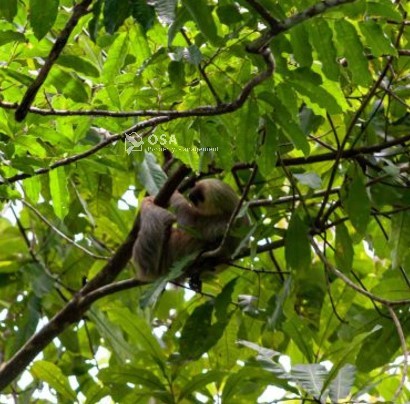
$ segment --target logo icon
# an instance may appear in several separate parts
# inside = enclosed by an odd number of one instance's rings
[[[124,143],[126,152],[129,156],[133,151],[142,151],[142,147],[144,143],[144,142],[141,135],[133,132],[129,134],[125,134],[125,141]]]

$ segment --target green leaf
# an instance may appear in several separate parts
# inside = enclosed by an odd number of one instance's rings
[[[368,195],[366,189],[363,175],[360,169],[355,165],[351,172],[351,181],[349,185],[345,186],[347,190],[347,196],[344,201],[344,206],[351,222],[360,235],[364,235],[365,232],[370,219],[370,209],[371,207]]]
[[[69,68],[76,72],[92,77],[99,77],[99,71],[95,65],[85,58],[73,55],[62,55],[57,59],[56,64],[61,66]]]
[[[373,294],[387,299],[394,300],[403,300],[409,298],[409,287],[403,274],[398,269],[389,270],[384,272],[382,277],[380,277],[379,282],[370,290]],[[404,255],[408,256],[407,251]],[[407,243],[407,250],[409,245]]]
[[[25,35],[21,33],[12,31],[11,30],[7,30],[5,31],[0,31],[0,46],[2,46],[10,42],[24,42],[25,40]]]
[[[337,62],[337,55],[333,41],[333,33],[326,20],[322,18],[316,18],[311,20],[308,26],[309,38],[318,55],[319,60],[321,61],[324,74],[331,80],[338,81],[340,72],[339,71],[339,66]]]
[[[158,279],[149,286],[144,292],[141,297],[140,302],[140,307],[143,309],[154,304],[164,290],[168,282],[180,278],[189,265],[197,258],[200,252],[199,250],[188,255],[179,260],[173,264],[168,273],[164,276]]]
[[[373,56],[378,57],[385,55],[396,55],[397,52],[392,43],[388,37],[383,31],[380,25],[376,22],[372,20],[368,20],[359,23],[359,27],[367,43],[371,50]]]
[[[312,362],[314,359],[314,355],[313,346],[314,336],[310,329],[295,315],[291,315],[282,326],[283,330],[286,334],[297,346],[303,355],[307,362]]]
[[[237,143],[237,153],[241,161],[246,162],[251,162],[255,157],[255,142],[250,143],[249,139],[253,139],[257,136],[257,132],[259,124],[259,111],[257,103],[250,99],[245,105],[243,109],[239,112],[241,119],[244,125],[237,133],[236,137]]]
[[[200,392],[202,388],[212,383],[217,383],[221,382],[225,374],[223,371],[217,370],[213,370],[208,372],[196,375],[187,382],[184,386],[179,396],[179,401],[186,397],[196,392]]]
[[[33,136],[29,135],[25,135],[27,136],[20,136],[15,139],[15,143],[16,147],[17,145],[21,147],[26,150],[30,150],[30,154],[34,156],[37,156],[41,158],[45,158],[47,156],[47,152],[45,148],[42,146],[41,142],[38,137]],[[18,146],[17,151],[19,148]]]
[[[99,379],[106,382],[109,384],[113,383],[123,385],[125,380],[128,383],[132,383],[139,386],[140,385],[144,386],[152,390],[161,391],[166,391],[166,387],[158,377],[152,372],[149,369],[136,367],[126,364],[121,364],[121,368],[112,368],[110,365],[110,368],[104,369],[99,372]]]
[[[403,211],[393,215],[391,227],[391,232],[389,242],[391,249],[392,267],[395,269],[400,267],[407,259],[410,255],[410,211]]]
[[[38,40],[42,39],[49,31],[53,25],[56,19],[58,10],[59,2],[58,0],[30,0],[30,23],[33,29],[35,35]]]
[[[299,81],[300,75],[298,75],[297,80],[292,79],[289,83],[297,91],[302,95],[307,104],[313,111],[317,112],[314,107],[316,103],[322,109],[324,114],[326,114],[326,111],[332,114],[337,114],[342,112],[342,107],[338,104],[337,94],[329,93],[326,89],[321,86],[311,82],[307,80],[303,80]]]
[[[349,364],[345,364],[339,371],[337,375],[330,384],[330,396],[331,400],[335,403],[339,403],[349,395],[354,384],[356,371],[356,366]]]
[[[164,353],[156,338],[153,336],[151,328],[148,325],[145,319],[131,312],[128,308],[122,307],[113,307],[109,310],[108,317],[130,336],[132,343],[147,353],[159,363],[165,362],[165,358]]]
[[[306,41],[308,34],[305,24],[299,24],[292,28],[290,32],[290,38],[293,50],[294,56],[299,65],[303,67],[310,67],[313,62],[313,50],[309,41]]]
[[[335,21],[335,30],[337,34],[338,40],[343,50],[343,56],[348,60],[348,68],[352,74],[352,79],[355,84],[366,86],[372,84],[372,78],[369,69],[369,65],[367,57],[365,56],[364,49],[359,36],[353,24],[345,19],[339,19]]]
[[[225,4],[227,5],[222,5],[217,7],[216,12],[219,19],[221,23],[230,26],[228,25],[233,25],[238,23],[242,21],[242,16],[239,10],[239,7],[235,5],[231,4]]]
[[[296,365],[292,367],[291,372],[292,379],[309,394],[316,398],[318,400],[322,393],[322,388],[327,377],[328,373],[326,369],[323,365],[317,364],[304,364],[302,365]]]
[[[172,24],[175,20],[175,19],[177,0],[155,0],[157,1],[153,2],[153,7],[154,7],[160,21],[164,24],[168,25]]]
[[[292,215],[285,237],[285,254],[287,265],[291,268],[297,270],[305,270],[310,266],[311,260],[311,251],[308,234],[308,228],[304,222],[300,218],[299,214],[296,210]]]
[[[212,9],[208,5],[207,0],[182,0],[183,5],[189,12],[192,18],[195,22],[199,29],[203,34],[211,43],[216,45],[220,40],[218,36],[217,31],[216,25],[212,15]]]
[[[218,294],[217,298],[215,300],[215,316],[217,320],[221,322],[228,321],[229,317],[228,309],[232,301],[232,295],[236,284],[238,279],[234,278],[224,286],[222,292]]]
[[[303,152],[305,156],[309,155],[310,147],[306,135],[302,131],[300,127],[299,122],[296,121],[295,117],[290,114],[288,110],[280,100],[276,97],[274,109],[275,108],[274,118],[277,122],[279,126],[283,129],[287,137],[291,140],[295,147]]]
[[[92,319],[94,325],[98,331],[98,332],[105,341],[112,351],[114,355],[124,362],[132,358],[136,355],[136,351],[135,347],[125,340],[123,333],[120,327],[116,324],[108,319],[105,314],[97,309],[93,308],[88,312],[88,316]]]
[[[158,163],[154,155],[150,153],[145,153],[145,157],[143,161],[139,166],[138,175],[139,179],[143,185],[150,195],[155,196],[166,181],[167,177],[161,167]]]
[[[320,189],[322,186],[322,181],[318,174],[317,174],[313,172],[308,172],[310,173],[298,174],[293,174],[296,179],[302,184],[307,186],[312,189]]]
[[[185,66],[183,62],[175,61],[171,61],[169,65],[168,66],[168,72],[169,78],[171,83],[178,87],[182,88],[185,84]]]
[[[181,333],[180,344],[180,351],[182,358],[193,360],[199,359],[204,353],[209,351],[218,341],[222,336],[225,329],[228,323],[226,320],[217,322],[212,325],[212,315],[214,308],[213,302],[207,302],[202,305],[197,307],[186,321]]]
[[[120,33],[115,40],[109,49],[108,53],[103,69],[102,77],[104,82],[108,85],[113,85],[113,78],[119,74],[120,70],[124,64],[128,51],[129,42],[127,33]]]
[[[185,8],[180,7],[177,11],[175,20],[174,21],[170,26],[168,32],[168,44],[167,42],[168,47],[171,47],[174,39],[186,22],[190,19],[190,15],[187,9]]]
[[[41,184],[39,178],[40,177],[31,177],[33,178],[28,178],[23,181],[23,188],[26,196],[32,203],[37,204],[39,197],[41,189]]]
[[[117,0],[105,0],[104,3],[103,16],[104,26],[107,32],[111,34],[117,31],[127,17],[131,15],[131,3],[128,1],[122,1],[118,2]]]
[[[335,255],[335,259],[337,267],[344,273],[349,273],[352,268],[353,261],[354,251],[351,238],[347,229],[344,223],[341,223],[336,226],[336,234],[335,249],[336,247]]]
[[[59,167],[49,172],[49,179],[50,191],[53,203],[53,208],[56,215],[62,220],[66,216],[68,212],[69,200],[69,196],[67,188],[67,180],[64,167]]]
[[[1,6],[0,9],[0,18],[3,18],[10,22],[12,22],[17,13],[17,0],[2,0]]]
[[[11,78],[12,80],[10,81],[18,83],[23,84],[28,87],[32,84],[33,80],[30,76],[25,74],[19,73],[19,72],[9,68],[0,68],[0,75],[3,77]]]
[[[267,118],[265,124],[264,141],[261,147],[260,153],[257,159],[258,164],[258,168],[263,176],[268,179],[271,176],[272,172],[275,168],[277,159],[278,140],[278,131],[276,126],[273,121],[269,118]]]
[[[357,356],[356,364],[359,371],[368,373],[374,369],[385,365],[390,362],[391,359],[400,347],[400,341],[396,329],[392,325],[390,319],[383,319],[379,318],[377,327],[373,331],[364,341]],[[404,322],[402,322],[404,329],[404,334],[407,335],[409,326]]]
[[[54,67],[49,74],[47,79],[47,83],[52,84],[60,93],[76,102],[88,102],[89,96],[86,90],[87,87],[84,82],[77,77],[75,73],[70,74],[66,72],[60,68]]]
[[[69,384],[68,379],[63,373],[61,369],[53,363],[43,360],[39,360],[34,363],[31,367],[30,372],[35,378],[39,380],[47,383],[60,394],[66,399],[72,401],[72,402],[76,401],[76,394],[71,388]]]
[[[135,19],[141,26],[145,32],[149,30],[153,25],[155,20],[155,14],[154,7],[145,0],[133,0],[132,7],[132,15]],[[164,7],[172,7],[172,5],[175,0],[157,0],[153,2],[155,5],[159,4],[157,11],[161,14],[163,10],[162,4],[166,2],[168,5]],[[113,0],[114,2],[118,4],[117,0]],[[167,13],[170,13],[169,9]]]
[[[388,0],[379,0],[375,1],[366,1],[367,10],[367,14],[370,16],[382,17],[383,19],[387,19],[399,22],[401,22],[403,18],[402,14],[398,10],[395,4]]]
[[[14,325],[18,331],[12,341],[13,344],[11,348],[11,352],[16,353],[24,344],[35,332],[40,320],[41,314],[41,299],[33,294],[31,294],[24,300],[25,307],[25,311],[21,312],[23,313],[17,320]]]

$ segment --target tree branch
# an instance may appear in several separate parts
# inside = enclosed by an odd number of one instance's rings
[[[82,2],[75,5],[71,16],[67,23],[56,40],[44,64],[40,70],[36,78],[28,88],[18,108],[16,109],[15,116],[16,121],[20,122],[25,118],[34,99],[40,88],[45,81],[52,67],[63,50],[67,42],[70,35],[82,16],[88,13],[88,8],[92,1],[93,0],[83,0]]]
[[[96,300],[105,295],[103,287],[112,282],[127,264],[131,257],[132,249],[135,241],[137,237],[140,225],[140,216],[138,215],[124,243],[120,245],[112,257],[99,273],[78,292],[74,296],[44,327],[25,342],[23,346],[7,361],[2,364],[0,368],[0,392],[12,382],[49,343],[70,325],[80,320],[91,304]],[[179,184],[189,171],[188,167],[182,166],[173,176],[168,179],[155,199],[156,204],[164,207]]]

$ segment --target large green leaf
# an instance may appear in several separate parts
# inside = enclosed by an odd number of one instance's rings
[[[363,235],[365,232],[370,219],[370,201],[366,189],[362,172],[356,165],[351,171],[352,178],[349,179],[349,182],[346,186],[346,190],[347,194],[344,200],[344,206],[347,213],[352,224],[359,233]]]
[[[50,171],[49,175],[50,187],[50,191],[52,198],[54,211],[57,216],[61,219],[65,217],[68,212],[69,202],[69,196],[67,188],[67,180],[64,167],[60,167]]]
[[[210,42],[215,44],[219,42],[219,38],[217,33],[217,29],[212,13],[212,9],[208,5],[206,0],[182,0],[183,5],[189,12],[192,18],[195,22],[202,33]]]
[[[41,381],[46,382],[67,400],[74,401],[76,400],[76,394],[71,388],[69,384],[68,379],[63,373],[59,367],[52,363],[48,361],[42,360],[34,362],[30,370],[31,374],[36,378]]]
[[[39,40],[43,38],[51,28],[53,26],[56,19],[58,10],[59,2],[58,0],[30,0],[30,23],[36,36]]]
[[[392,264],[392,267],[396,269],[402,265],[407,259],[410,255],[410,211],[404,211],[395,214],[392,219],[391,231],[390,240]]]
[[[286,233],[285,246],[286,260],[290,268],[297,270],[305,270],[310,266],[311,260],[311,249],[308,236],[308,228],[300,217],[298,212],[296,210],[292,216]]]
[[[352,268],[354,253],[352,242],[347,228],[344,223],[340,223],[340,224],[336,226],[336,238],[335,247],[336,245],[335,257],[336,263],[338,267],[342,272],[349,273]]]

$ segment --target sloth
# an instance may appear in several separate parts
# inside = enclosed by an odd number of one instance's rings
[[[140,210],[140,230],[133,248],[133,260],[137,268],[136,278],[141,281],[150,282],[169,273],[175,263],[193,254],[199,257],[202,252],[212,250],[219,246],[227,229],[229,221],[239,202],[238,196],[230,186],[217,179],[205,179],[197,182],[189,194],[187,200],[180,192],[175,192],[170,199],[171,208],[174,213],[154,204],[154,197],[147,197],[143,199]],[[218,258],[224,260],[228,259],[235,251],[241,240],[233,235],[229,235]],[[236,218],[235,225],[247,224],[247,218]]]

